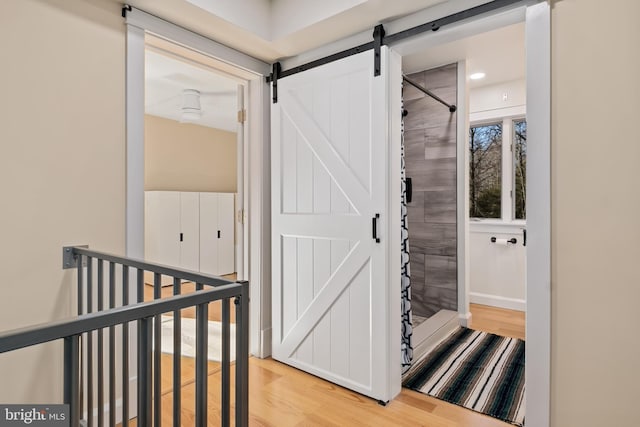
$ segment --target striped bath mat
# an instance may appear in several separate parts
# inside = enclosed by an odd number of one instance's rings
[[[416,362],[404,377],[404,386],[439,399],[488,415],[518,426],[524,426],[525,386],[524,370],[525,342],[514,338],[509,338],[465,328],[460,328],[454,332],[432,351]]]

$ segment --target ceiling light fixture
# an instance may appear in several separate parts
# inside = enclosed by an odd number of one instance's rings
[[[181,111],[181,122],[195,122],[201,119],[202,115],[200,100],[200,92],[196,90],[192,89],[183,89],[183,105]]]
[[[475,80],[483,79],[486,75],[484,72],[476,72],[478,73],[474,73],[469,76],[470,79]]]

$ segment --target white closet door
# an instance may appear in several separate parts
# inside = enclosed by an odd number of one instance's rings
[[[145,193],[145,259],[149,261],[178,267],[180,264],[180,258],[181,246],[179,237],[180,233],[180,219],[181,213],[180,192],[158,191],[149,191]]]
[[[387,295],[385,246],[389,244],[383,231],[387,220],[387,127],[385,77],[387,50],[383,48],[382,62],[383,76],[374,77],[374,56],[372,50],[278,80],[278,100],[272,107],[272,188],[273,358],[366,395],[385,401],[389,399],[389,315]],[[380,214],[376,224],[380,243],[373,240],[371,219]]]
[[[195,271],[199,271],[199,241],[200,237],[199,226],[199,193],[193,192],[182,192],[180,195],[180,224],[182,236],[180,259],[180,267],[184,269]]]
[[[217,236],[218,224],[218,193],[200,193],[200,271],[209,274],[218,275],[218,240]]]
[[[218,275],[232,274],[235,270],[235,238],[234,227],[235,223],[234,218],[234,193],[218,193],[218,229],[219,233],[218,246]]]

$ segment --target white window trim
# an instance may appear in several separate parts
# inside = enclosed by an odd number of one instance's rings
[[[512,147],[514,142],[513,121],[526,119],[525,111],[527,107],[523,106],[512,107],[472,113],[470,115],[470,123],[467,133],[471,127],[501,123],[502,127],[501,176],[501,218],[481,218],[469,217],[469,223],[494,225],[501,224],[510,224],[520,226],[526,226],[526,220],[519,219],[515,219],[514,204],[514,194],[515,170],[514,165],[515,159]],[[470,185],[467,181],[466,186]]]

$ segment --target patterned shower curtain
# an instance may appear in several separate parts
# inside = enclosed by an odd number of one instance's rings
[[[402,101],[401,108],[402,119],[401,124],[401,190],[402,194],[401,207],[401,269],[401,290],[402,338],[401,346],[402,356],[402,369],[403,373],[407,371],[411,365],[413,357],[412,334],[411,290],[410,285],[409,235],[408,234],[407,209],[407,195],[405,163],[404,128],[404,104]]]

